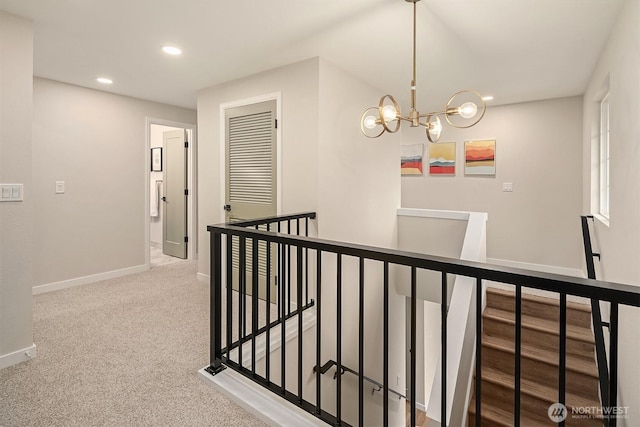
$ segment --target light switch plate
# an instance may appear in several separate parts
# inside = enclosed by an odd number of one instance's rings
[[[0,184],[0,202],[19,202],[23,201],[23,184]]]
[[[56,181],[55,192],[57,194],[64,194],[65,192],[65,182],[63,181]]]
[[[504,182],[503,185],[503,192],[513,192],[513,183],[509,182]]]

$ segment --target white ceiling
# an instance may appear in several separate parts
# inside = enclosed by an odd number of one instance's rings
[[[412,4],[401,0],[68,0],[0,0],[0,9],[34,20],[34,75],[82,86],[195,109],[197,93],[201,89],[279,66],[316,56],[325,58],[407,103],[411,73]],[[495,96],[495,104],[501,104],[582,94],[620,8],[623,0],[425,0],[418,3],[418,107],[438,108],[454,91],[470,88]],[[181,57],[169,57],[159,50],[163,44],[174,44],[184,49]],[[114,84],[106,89],[94,81],[99,74],[113,78]]]

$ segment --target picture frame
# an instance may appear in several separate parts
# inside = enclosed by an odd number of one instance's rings
[[[421,144],[415,144],[411,145],[401,145],[401,158],[400,167],[402,176],[416,176],[423,175],[423,154],[424,146]]]
[[[431,176],[456,176],[456,142],[443,142],[441,143],[429,143],[429,172]]]
[[[162,170],[162,147],[154,147],[156,148],[151,148],[151,171],[154,172],[161,172]]]
[[[465,159],[464,170],[465,176],[477,176],[496,177],[496,140],[492,139],[490,140],[481,140],[465,141],[464,149]]]

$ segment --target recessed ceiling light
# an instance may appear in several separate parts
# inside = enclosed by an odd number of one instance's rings
[[[482,100],[485,101],[490,101],[494,99],[494,97],[490,95],[488,96],[486,96],[482,97]]]
[[[103,77],[99,77],[95,80],[98,81],[100,83],[109,85],[113,83],[113,81],[111,79]]]
[[[182,50],[174,46],[168,46],[168,45],[162,47],[163,52],[164,52],[170,55],[180,55],[182,52]]]

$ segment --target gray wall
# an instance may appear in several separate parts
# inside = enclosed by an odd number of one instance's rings
[[[598,145],[598,106],[604,81],[609,77],[611,122],[610,129],[611,186],[610,203],[610,222],[608,226],[596,219],[594,240],[602,255],[600,277],[605,280],[640,285],[640,158],[640,1],[627,1],[623,7],[605,48],[598,62],[584,96],[583,182],[584,210],[596,212],[597,200],[593,195],[597,194],[598,176],[596,168],[599,162]],[[640,322],[640,309],[630,309],[623,306],[620,310],[619,405],[629,406],[630,418],[622,421],[629,426],[636,425],[640,416],[640,373],[637,362],[640,351],[640,337],[637,326]]]
[[[579,216],[582,208],[581,200],[582,97],[567,98],[494,107],[489,108],[481,122],[473,128],[459,130],[444,124],[442,142],[457,141],[456,177],[434,177],[428,175],[428,148],[425,148],[425,175],[402,177],[402,206],[407,207],[487,212],[487,258],[575,269],[582,269],[582,254]],[[496,139],[496,177],[464,177],[464,141],[474,139]],[[403,133],[405,145],[425,142],[424,132],[408,128]],[[503,182],[513,182],[513,193],[502,192]]]
[[[6,363],[13,363],[20,360],[9,360],[5,356],[33,346],[32,322],[32,301],[31,288],[33,280],[33,214],[35,197],[31,174],[32,168],[32,118],[33,108],[32,85],[33,63],[33,28],[30,22],[0,11],[0,183],[24,183],[24,202],[0,203],[0,367]]]
[[[39,243],[34,247],[35,285],[43,285],[76,278],[145,265],[145,220],[149,215],[145,208],[145,179],[150,167],[146,163],[146,118],[150,117],[194,124],[196,117],[195,111],[79,87],[35,77],[34,82],[33,150],[35,213],[35,232]],[[66,181],[66,194],[55,194],[55,181]]]

